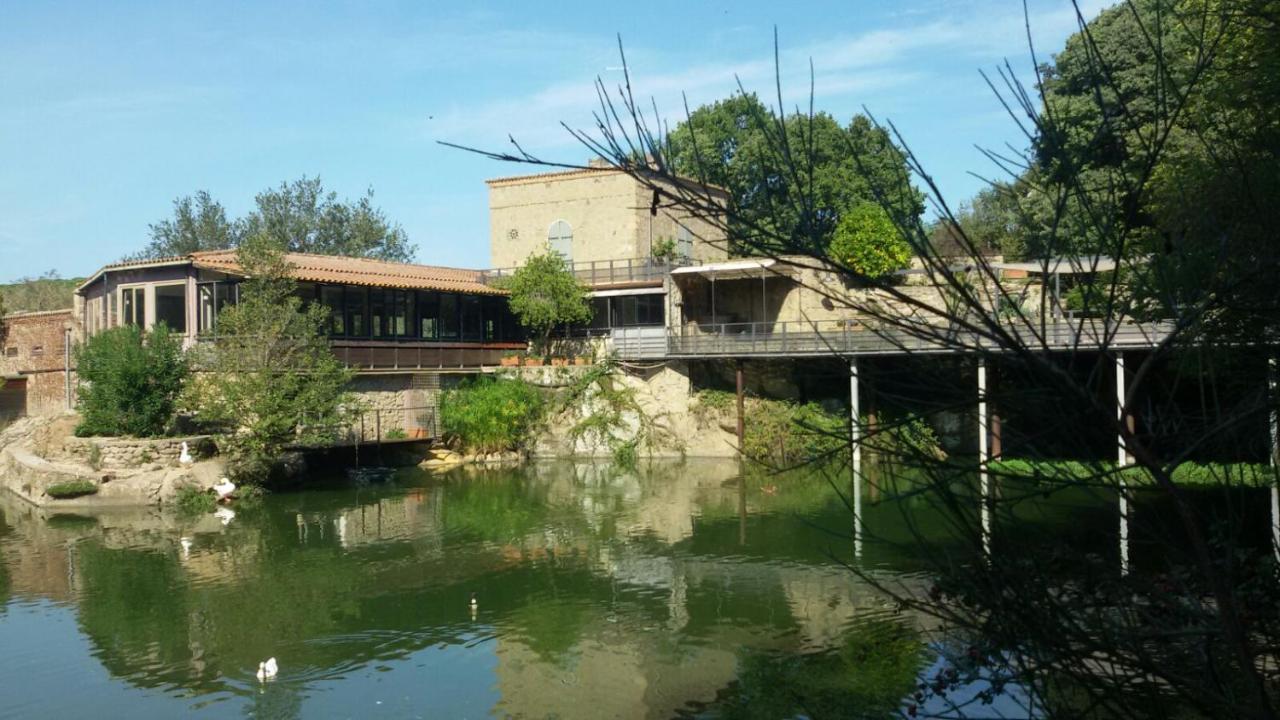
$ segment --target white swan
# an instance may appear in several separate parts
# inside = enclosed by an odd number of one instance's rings
[[[236,489],[236,485],[227,478],[223,476],[219,482],[211,487],[217,495],[217,500],[221,501],[225,499]]]
[[[264,661],[259,663],[258,669],[256,675],[258,680],[264,682],[274,679],[278,672],[278,666],[276,658],[272,657]]]
[[[216,509],[214,515],[220,519],[222,526],[227,526],[235,517],[236,513],[229,508],[224,506]]]
[[[188,465],[193,464],[194,460],[189,451],[188,442],[182,441],[179,459],[179,463],[183,465]]]

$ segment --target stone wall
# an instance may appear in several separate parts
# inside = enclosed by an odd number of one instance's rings
[[[100,469],[129,469],[152,466],[170,466],[178,464],[183,442],[187,443],[191,455],[196,459],[213,455],[215,450],[211,436],[201,435],[175,438],[67,437],[62,444],[66,454],[75,460]]]
[[[402,431],[410,438],[433,431],[433,413],[438,406],[440,391],[452,386],[475,373],[418,372],[390,374],[362,374],[353,379],[348,389],[363,409],[363,439],[376,440],[379,423],[384,439],[389,432]],[[353,432],[359,433],[361,429],[358,419]]]
[[[572,260],[576,262],[606,261],[644,258],[650,256],[650,242],[665,238],[675,239],[680,223],[689,228],[694,236],[693,256],[703,262],[726,257],[723,235],[712,224],[685,214],[678,208],[660,208],[656,216],[650,213],[651,192],[627,174],[611,169],[592,169],[488,180],[490,194],[491,260],[493,266],[501,268],[521,265],[531,255],[542,251],[546,245],[550,226],[559,219],[568,222],[572,230]]]

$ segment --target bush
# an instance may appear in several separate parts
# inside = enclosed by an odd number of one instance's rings
[[[93,336],[76,351],[77,373],[79,378],[78,407],[82,420],[75,433],[80,436],[115,435],[149,437],[163,434],[173,418],[176,400],[189,372],[178,337],[161,324],[148,333],[135,326],[113,328]]]
[[[861,203],[843,214],[837,226],[828,251],[829,257],[838,263],[865,277],[875,278],[884,276],[909,266],[912,255],[912,249],[885,210],[873,203]]]
[[[216,507],[217,503],[216,499],[211,493],[203,491],[193,486],[185,486],[178,490],[175,503],[180,511],[185,514],[192,515],[205,514],[213,511]]]
[[[1112,462],[1089,463],[1071,460],[1037,461],[1018,459],[1003,459],[990,463],[992,472],[1018,478],[1052,482],[1076,482],[1094,480],[1107,483],[1113,480],[1117,474],[1116,464]],[[1175,483],[1186,486],[1210,486],[1267,487],[1275,483],[1277,471],[1265,464],[1242,463],[1224,464],[1204,464],[1184,462],[1174,468],[1172,478]],[[1118,472],[1125,481],[1136,486],[1153,484],[1154,480],[1143,467],[1126,467]]]
[[[94,494],[98,493],[98,486],[92,482],[87,480],[79,480],[60,483],[49,486],[45,491],[49,496],[58,499],[65,499]]]
[[[749,459],[770,465],[787,465],[819,459],[831,454],[844,447],[848,436],[847,424],[843,417],[826,411],[816,403],[798,404],[790,401],[747,397],[745,403],[743,454]],[[691,412],[700,426],[705,427],[714,419],[734,415],[736,399],[734,393],[712,390],[702,390],[696,396]]]
[[[518,448],[526,443],[542,413],[543,401],[538,389],[518,379],[481,377],[443,393],[440,402],[440,420],[446,435],[458,438],[465,448],[474,452],[493,452]]]
[[[407,432],[404,428],[390,428],[385,434],[385,439],[392,440],[400,440],[408,438]]]

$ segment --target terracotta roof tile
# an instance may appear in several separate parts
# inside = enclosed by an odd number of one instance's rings
[[[432,290],[491,295],[505,295],[503,291],[485,284],[481,280],[481,271],[474,270],[402,263],[371,259],[301,253],[286,253],[285,258],[293,267],[293,277],[299,281],[339,283],[379,287]],[[190,256],[193,263],[198,267],[234,273],[242,272],[234,250],[197,252]]]

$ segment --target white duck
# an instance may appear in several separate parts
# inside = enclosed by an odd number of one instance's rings
[[[236,485],[227,478],[223,476],[220,481],[212,487],[217,496],[217,501],[223,501],[236,489]]]
[[[193,464],[194,460],[189,451],[189,447],[187,441],[182,441],[179,459],[179,463],[182,465],[188,465]]]
[[[216,517],[218,517],[223,526],[227,526],[235,517],[236,513],[232,510],[224,506],[216,509],[214,513]]]
[[[256,675],[259,681],[264,682],[272,680],[277,676],[278,670],[278,666],[276,658],[272,657],[264,661],[259,663],[258,669]]]

